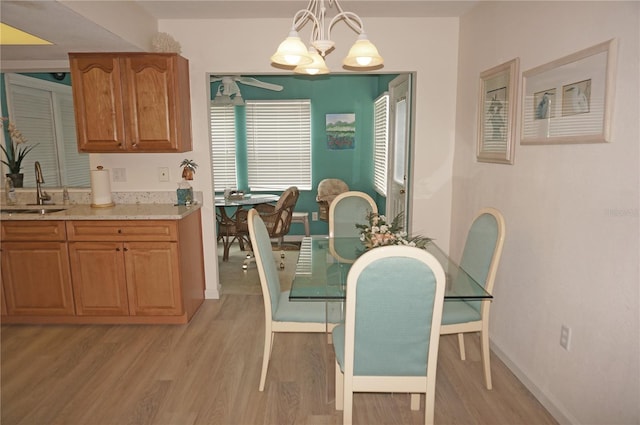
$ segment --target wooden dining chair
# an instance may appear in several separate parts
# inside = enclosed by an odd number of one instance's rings
[[[299,191],[297,187],[291,186],[284,191],[275,205],[269,204],[260,204],[253,207],[261,216],[271,239],[276,239],[279,247],[282,245],[283,239],[289,232],[292,221],[295,206],[299,197]],[[251,262],[255,261],[252,245],[248,237],[248,227],[247,210],[240,210],[236,213],[237,229],[238,237],[243,238],[248,242],[250,252],[246,256],[242,267],[245,271]],[[285,258],[284,251],[281,251],[281,259]],[[279,267],[284,268],[284,262],[281,262]]]
[[[249,236],[253,247],[261,285],[265,312],[265,330],[263,358],[259,390],[263,392],[265,385],[267,372],[275,334],[279,332],[327,332],[332,326],[327,327],[325,307],[324,303],[310,302],[289,302],[289,291],[281,291],[279,275],[273,256],[270,235],[266,226],[257,210],[251,209],[248,213],[248,220]]]
[[[432,424],[434,418],[435,388],[439,341],[439,333],[445,290],[445,276],[441,264],[427,251],[415,247],[403,246],[384,246],[367,251],[352,266],[347,279],[346,310],[345,323],[335,327],[332,333],[336,362],[335,370],[336,390],[336,410],[343,410],[343,424],[351,424],[353,413],[353,392],[402,392],[411,393],[411,410],[419,410],[421,392],[425,394],[425,424]]]
[[[472,223],[468,233],[460,263],[460,267],[465,271],[477,282],[483,286],[488,293],[492,294],[496,275],[501,256],[505,235],[505,224],[503,216],[496,208],[484,208],[478,212]],[[490,362],[489,331],[489,316],[491,300],[481,301],[450,301],[445,303],[440,331],[442,335],[457,333],[461,360],[465,360],[464,333],[479,332],[480,336],[485,384],[487,389],[492,389]]]
[[[360,230],[355,227],[356,224],[367,223],[367,215],[370,213],[377,213],[378,209],[376,204],[372,197],[366,193],[358,191],[349,191],[340,194],[335,198],[329,207],[329,235],[331,238],[336,237],[360,237]]]

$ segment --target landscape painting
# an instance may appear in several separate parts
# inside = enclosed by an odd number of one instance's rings
[[[355,113],[346,113],[344,114],[326,114],[326,121],[327,147],[331,150],[340,150],[355,149]]]

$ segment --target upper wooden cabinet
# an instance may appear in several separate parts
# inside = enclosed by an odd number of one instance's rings
[[[77,133],[78,151],[94,153],[111,153],[138,152],[142,153],[183,152],[192,150],[190,98],[188,60],[174,53],[69,53]]]

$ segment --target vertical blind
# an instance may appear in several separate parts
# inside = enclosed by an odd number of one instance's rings
[[[389,95],[385,93],[379,97],[374,102],[374,186],[376,191],[386,197],[388,146],[388,134],[389,122],[388,118],[389,112]]]
[[[226,188],[237,188],[236,165],[236,141],[235,108],[231,105],[218,106],[211,105],[210,110],[211,140],[211,155],[213,171],[214,185],[214,191],[222,191]]]
[[[311,109],[310,99],[301,100],[269,101],[246,101],[247,150],[247,163],[248,183],[252,190],[283,190],[290,186],[296,185],[300,190],[311,190],[311,123],[310,119]]]

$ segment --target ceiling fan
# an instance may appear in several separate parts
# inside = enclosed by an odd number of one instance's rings
[[[283,86],[275,84],[264,82],[252,77],[236,76],[210,76],[210,82],[215,82],[220,81],[216,95],[213,101],[214,104],[223,105],[227,104],[240,105],[244,105],[238,83],[275,91],[279,91],[283,90]]]

